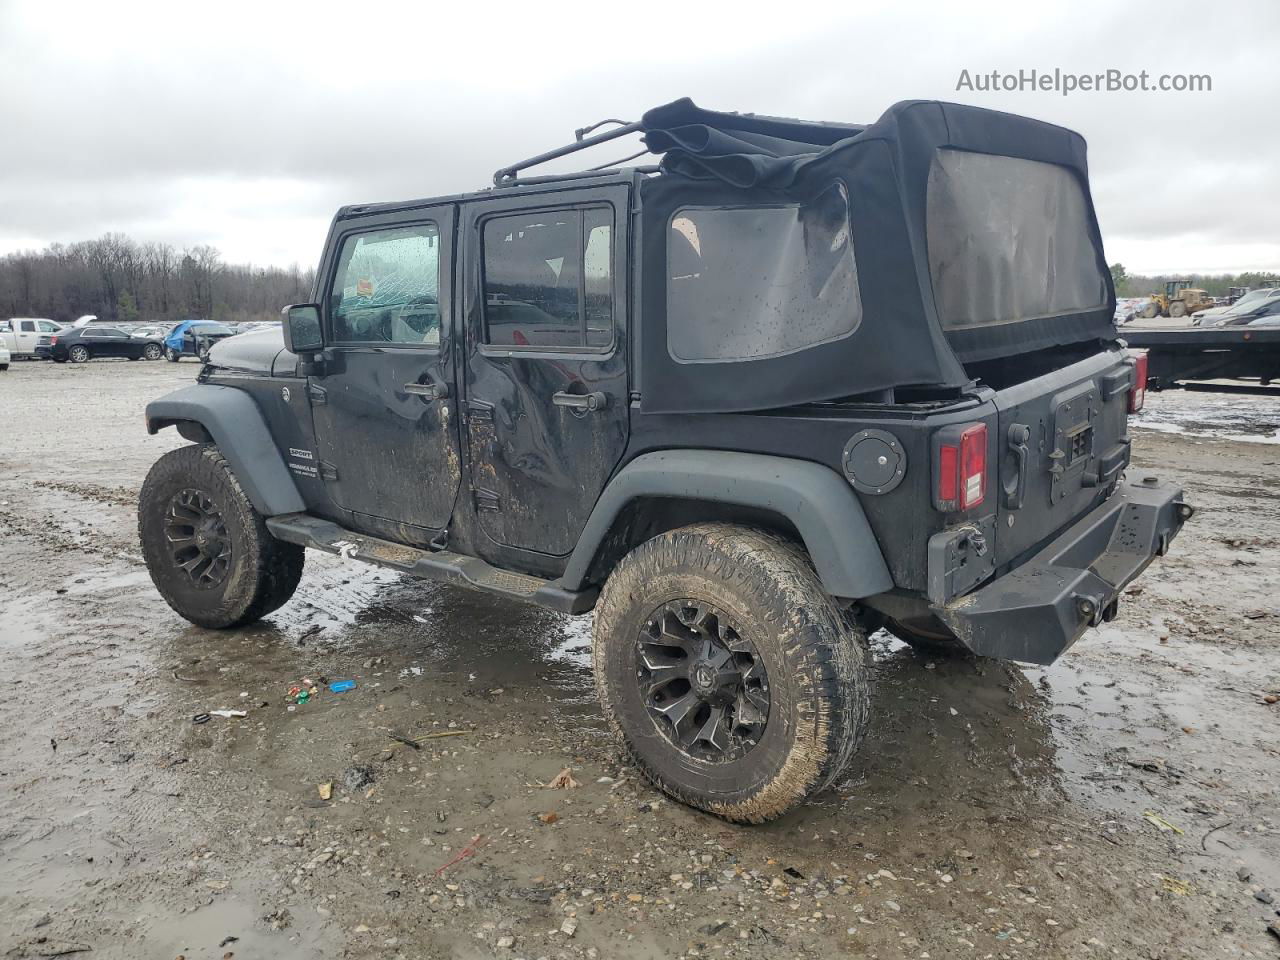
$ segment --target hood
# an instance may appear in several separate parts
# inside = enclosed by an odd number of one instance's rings
[[[284,349],[282,328],[271,327],[222,338],[209,349],[209,364],[214,367],[241,373],[271,376],[274,370],[281,370],[290,375],[289,369],[294,364],[281,362],[294,357]]]

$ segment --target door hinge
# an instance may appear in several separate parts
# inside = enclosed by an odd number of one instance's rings
[[[319,474],[322,479],[329,480],[337,480],[339,475],[336,466],[331,463],[324,461],[320,461],[318,465]]]
[[[308,396],[313,406],[323,405],[327,403],[327,391],[324,387],[313,383],[309,383],[307,389]]]
[[[499,495],[495,492],[483,489],[474,489],[474,501],[477,511],[498,511],[501,509]]]

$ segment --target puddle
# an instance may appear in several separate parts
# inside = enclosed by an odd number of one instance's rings
[[[1171,390],[1159,392],[1148,392],[1144,408],[1131,422],[1137,428],[1194,437],[1272,444],[1280,443],[1280,396],[1258,396],[1239,394],[1221,394],[1196,391]]]

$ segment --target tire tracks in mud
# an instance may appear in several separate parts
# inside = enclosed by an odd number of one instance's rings
[[[105,504],[137,508],[139,490],[122,486],[109,487],[91,483],[79,483],[64,481],[33,480],[32,485],[38,488],[49,489]]]
[[[27,537],[59,552],[76,551],[108,559],[118,559],[134,564],[142,564],[140,546],[135,538],[123,538],[108,531],[104,525],[90,520],[76,521],[73,515],[49,512],[36,516],[13,509],[15,503],[24,503],[15,496],[0,504],[0,526],[12,535]],[[124,486],[109,487],[96,484],[59,481],[33,480],[32,487],[72,497],[81,502],[116,507],[135,507],[138,495]],[[81,523],[81,529],[72,529],[67,521]]]

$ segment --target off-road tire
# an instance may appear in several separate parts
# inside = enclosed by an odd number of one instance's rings
[[[1169,316],[1172,318],[1181,318],[1186,316],[1187,310],[1186,304],[1181,301],[1174,301],[1169,308]]]
[[[88,348],[81,345],[76,345],[71,347],[67,357],[71,362],[77,364],[86,362],[92,358]]]
[[[886,620],[885,627],[894,635],[922,655],[938,658],[964,658],[974,656],[956,637],[940,632],[913,628],[912,626],[890,618]]]
[[[1158,316],[1160,312],[1159,307],[1153,302],[1152,302],[1145,305],[1140,312],[1140,317],[1147,319],[1152,319]]]
[[[705,523],[674,529],[642,544],[622,559],[607,580],[595,610],[593,656],[598,695],[609,721],[631,760],[656,787],[685,804],[736,822],[759,823],[778,817],[831,784],[843,770],[866,734],[869,704],[869,669],[861,630],[846,619],[825,591],[806,554],[790,541],[766,531],[724,523]],[[757,650],[766,670],[770,701],[767,723],[755,746],[739,758],[708,762],[685,753],[660,731],[641,690],[638,640],[652,613],[672,601],[688,599],[718,609]]]
[[[222,454],[213,443],[184,446],[163,455],[153,466],[144,482],[139,499],[139,533],[143,554],[153,582],[168,604],[182,617],[202,627],[218,629],[241,626],[257,620],[279,608],[291,598],[302,576],[305,552],[302,547],[277,540],[268,531],[264,519],[253,506]],[[165,521],[176,496],[193,489],[207,496],[219,513],[230,547],[230,560],[224,577],[217,585],[199,589],[171,556]]]

